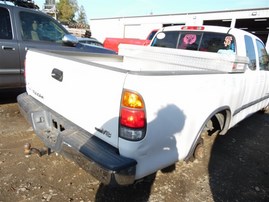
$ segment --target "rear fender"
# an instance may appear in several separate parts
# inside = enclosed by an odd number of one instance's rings
[[[231,119],[231,114],[230,110],[228,106],[224,106],[224,107],[219,108],[212,112],[204,122],[200,128],[200,129],[196,136],[195,140],[192,145],[187,156],[186,155],[185,161],[187,161],[193,157],[193,154],[197,145],[201,142],[202,134],[205,132],[210,136],[217,133],[218,134],[223,135],[227,132],[229,128],[229,124]]]

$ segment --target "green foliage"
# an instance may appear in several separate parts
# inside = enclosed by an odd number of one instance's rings
[[[69,0],[61,0],[57,3],[56,7],[58,12],[57,15],[57,19],[61,22],[65,24],[69,24],[67,23],[72,22],[75,15],[75,10],[72,5],[71,5]]]
[[[87,21],[86,14],[85,10],[83,6],[82,5],[78,11],[78,13],[77,22],[83,24],[87,24]]]
[[[75,19],[76,14],[78,11],[78,21],[80,23],[85,23],[86,25],[86,14],[84,9],[83,6],[79,9],[78,8],[77,0],[61,0],[57,3],[56,7],[58,12],[57,14],[57,18],[61,23],[66,24],[75,23],[77,22]]]

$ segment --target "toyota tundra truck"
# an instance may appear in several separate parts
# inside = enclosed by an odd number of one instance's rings
[[[48,148],[71,159],[104,184],[115,185],[129,185],[179,161],[186,161],[200,156],[204,138],[210,138],[212,134],[225,135],[228,130],[247,117],[254,113],[268,108],[269,100],[269,59],[263,43],[260,39],[245,31],[234,28],[207,26],[172,26],[160,29],[151,42],[150,46],[120,45],[119,54],[110,56],[98,55],[87,56],[80,53],[69,53],[58,51],[46,51],[30,49],[27,53],[25,65],[26,73],[26,92],[18,96],[18,102],[21,112],[29,122],[37,135]]]

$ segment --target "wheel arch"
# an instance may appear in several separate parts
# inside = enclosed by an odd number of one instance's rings
[[[229,106],[224,106],[215,110],[207,116],[207,117],[200,128],[196,136],[195,140],[192,145],[189,151],[187,157],[186,155],[185,161],[187,161],[192,158],[193,158],[193,155],[198,144],[201,143],[202,135],[204,131],[207,131],[207,133],[210,129],[210,134],[207,135],[217,134],[215,133],[222,135],[226,134],[229,128],[230,123],[231,119],[231,111]]]

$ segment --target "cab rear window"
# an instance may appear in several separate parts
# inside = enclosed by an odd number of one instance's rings
[[[171,48],[183,49],[188,50],[205,51],[209,52],[228,53],[235,54],[235,47],[236,47],[234,38],[232,35],[219,33],[207,32],[203,32],[181,31],[168,31],[166,32],[162,32],[158,33],[152,43],[152,46],[158,47]]]

